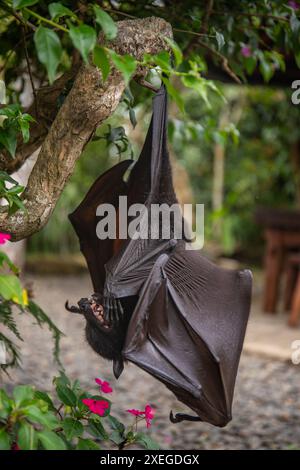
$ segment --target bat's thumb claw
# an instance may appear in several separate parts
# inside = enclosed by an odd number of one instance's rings
[[[65,303],[65,309],[73,313],[82,313],[80,309],[77,307],[73,306],[69,306],[69,304],[68,299]]]
[[[174,417],[172,410],[170,412],[169,418],[172,423],[178,423],[185,420],[188,421],[202,421],[202,419],[198,416],[194,416],[182,413],[177,413]]]

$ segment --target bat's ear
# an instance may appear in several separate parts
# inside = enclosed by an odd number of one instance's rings
[[[121,357],[117,359],[114,359],[113,362],[113,372],[116,379],[118,379],[123,371],[124,367],[123,359]]]

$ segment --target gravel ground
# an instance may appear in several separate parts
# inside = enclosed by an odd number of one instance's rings
[[[172,394],[165,387],[150,376],[133,365],[128,365],[118,381],[113,378],[110,364],[96,355],[86,343],[84,337],[84,320],[78,316],[71,317],[62,307],[66,298],[73,302],[91,292],[88,275],[60,277],[47,276],[43,277],[27,276],[33,281],[36,300],[65,334],[63,339],[61,356],[68,375],[73,379],[78,378],[83,386],[90,390],[94,383],[94,377],[101,377],[111,381],[114,387],[113,402],[113,412],[129,423],[130,419],[122,409],[143,407],[147,402],[157,406],[156,415],[152,428],[152,437],[160,442],[163,448],[181,449],[277,449],[300,448],[300,411],[299,374],[300,368],[286,363],[244,354],[240,364],[233,409],[233,420],[226,428],[218,429],[204,423],[189,423],[171,424],[168,418],[169,410],[178,411],[184,410]],[[12,371],[10,381],[4,377],[5,387],[9,389],[12,385],[22,383],[32,383],[41,388],[51,390],[51,379],[57,372],[57,368],[52,359],[51,351],[53,344],[48,331],[32,324],[24,315],[20,320],[20,328],[25,341],[21,345],[23,360],[22,368]]]

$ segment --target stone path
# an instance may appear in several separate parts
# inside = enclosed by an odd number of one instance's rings
[[[128,365],[125,372],[117,382],[113,379],[109,364],[96,355],[84,341],[84,320],[78,316],[71,317],[63,308],[64,299],[74,302],[79,298],[90,293],[91,287],[87,275],[58,277],[46,276],[28,276],[34,283],[34,288],[37,301],[66,335],[62,341],[62,359],[68,375],[73,379],[78,378],[84,387],[91,390],[94,383],[94,377],[101,377],[111,381],[114,388],[113,400],[114,414],[120,416],[129,424],[130,418],[124,410],[134,407],[141,408],[148,402],[158,407],[152,429],[153,437],[160,442],[163,448],[182,449],[277,449],[300,448],[300,366],[292,365],[291,362],[245,353],[242,358],[237,383],[233,411],[233,421],[225,428],[219,429],[203,423],[191,423],[185,422],[175,425],[171,424],[168,418],[169,410],[183,411],[176,399],[164,386],[133,365]],[[19,319],[25,342],[21,345],[23,358],[23,368],[11,372],[11,382],[4,377],[5,385],[8,389],[15,383],[33,383],[37,386],[51,391],[51,381],[57,370],[52,360],[51,350],[53,345],[48,331],[32,325],[25,315]],[[255,338],[255,324],[257,324],[257,335],[261,329],[261,323],[253,321],[251,328],[251,343]],[[293,334],[300,339],[300,330],[295,330]]]

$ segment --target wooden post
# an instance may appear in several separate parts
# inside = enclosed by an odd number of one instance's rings
[[[289,317],[289,325],[293,327],[297,326],[299,321],[300,313],[300,272],[299,270],[297,282],[293,297],[291,313]]]
[[[276,312],[276,307],[278,298],[279,284],[283,261],[284,249],[282,241],[282,235],[279,230],[265,229],[265,236],[267,243],[265,258],[265,284],[263,304],[263,308],[265,312],[274,313]]]

